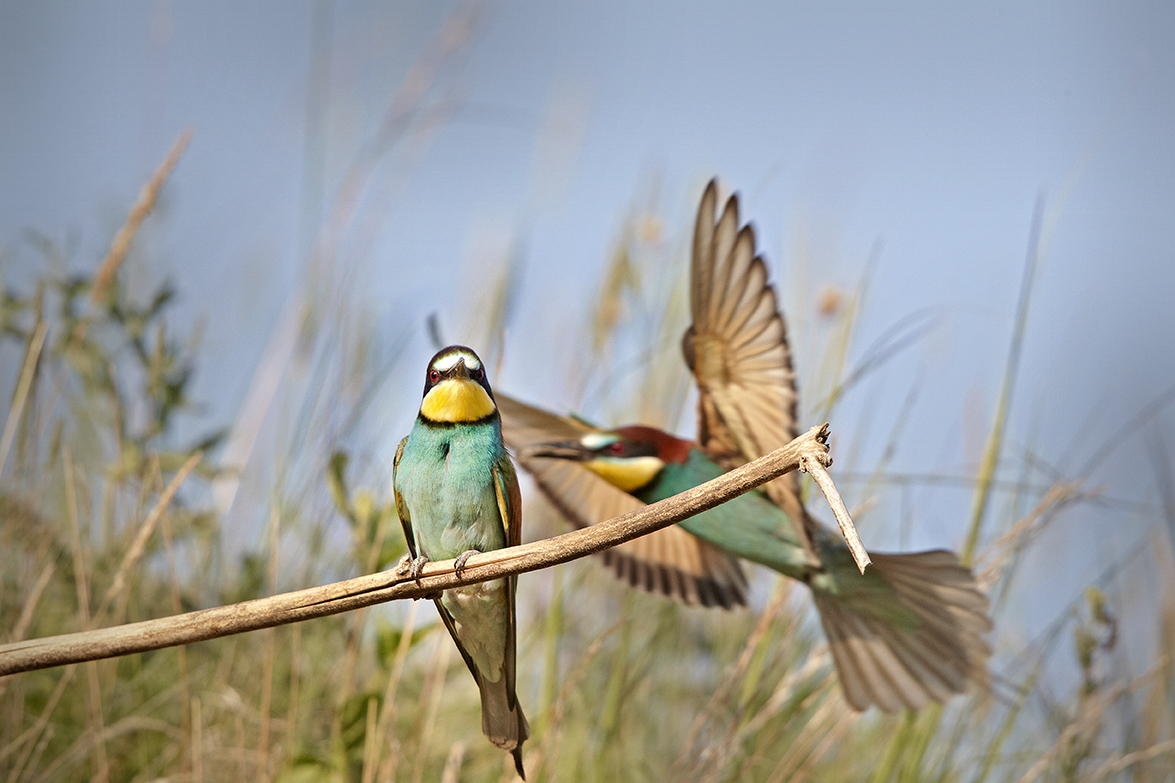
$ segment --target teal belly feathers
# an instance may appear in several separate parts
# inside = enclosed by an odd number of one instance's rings
[[[431,560],[450,560],[469,550],[486,552],[506,547],[491,471],[494,453],[505,454],[498,430],[492,424],[459,426],[416,426],[411,432],[398,467],[397,478],[401,495],[412,512],[412,528],[418,552]],[[457,634],[485,680],[494,683],[501,677],[505,650],[504,630],[508,625],[508,606],[505,581],[500,579],[445,591],[439,601],[455,620]]]
[[[412,429],[398,469],[399,490],[412,511],[412,527],[419,553],[433,560],[451,559],[470,549],[484,552],[503,548],[506,544],[496,498],[491,470],[496,458],[506,453],[498,429],[489,423],[460,426],[417,426]]]

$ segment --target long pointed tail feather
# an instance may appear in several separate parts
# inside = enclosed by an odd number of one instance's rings
[[[812,591],[848,703],[858,711],[874,704],[887,713],[906,708],[919,709],[931,702],[941,702],[965,689],[969,681],[981,678],[990,650],[981,637],[993,627],[987,616],[988,600],[978,589],[973,576],[950,551],[940,550],[909,554],[871,554],[877,573],[895,589],[897,601],[917,618],[916,627],[905,628],[886,620],[884,612],[863,611],[827,592]]]
[[[520,705],[503,677],[496,682],[489,682],[479,679],[482,710],[482,731],[495,746],[512,753],[518,773],[525,781],[525,774],[522,762],[521,748],[523,743],[530,735],[529,725]]]

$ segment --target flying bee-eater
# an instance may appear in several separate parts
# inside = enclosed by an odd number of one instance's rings
[[[470,555],[521,543],[521,499],[515,470],[503,444],[500,417],[482,362],[470,348],[452,345],[435,354],[426,371],[423,400],[412,432],[399,443],[394,462],[393,483],[396,505],[412,558],[411,573],[416,578],[426,561],[455,559],[458,574]],[[511,752],[519,775],[525,779],[521,749],[530,729],[515,692],[516,661],[515,576],[444,591],[434,604],[479,688],[482,710],[482,731],[495,746]]]
[[[605,560],[634,587],[705,605],[745,604],[745,579],[737,559],[759,562],[810,587],[847,702],[858,711],[874,705],[887,712],[944,701],[981,675],[990,651],[981,637],[991,629],[987,603],[970,570],[946,550],[901,554],[870,553],[873,563],[862,576],[842,539],[809,515],[802,502],[798,474],[793,472],[681,523],[611,549]],[[796,437],[797,390],[785,326],[750,224],[740,227],[737,195],[732,195],[717,220],[717,184],[711,180],[700,202],[692,250],[690,290],[692,324],[683,336],[683,353],[699,389],[697,439],[694,443],[644,425],[604,430],[575,417],[562,417],[499,395],[505,439],[546,496],[574,526],[587,526],[684,491],[787,444]]]

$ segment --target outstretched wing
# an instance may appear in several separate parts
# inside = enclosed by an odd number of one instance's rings
[[[619,577],[634,587],[671,596],[688,604],[719,605],[725,608],[745,604],[746,581],[737,559],[697,538],[675,525],[604,551],[603,558]],[[519,456],[519,464],[529,472],[544,495],[573,526],[586,527],[641,508],[644,504],[578,464],[567,460]],[[578,438],[596,429],[581,421],[556,415],[525,404],[499,393],[494,393],[502,419],[503,439],[516,455],[524,454],[526,446]]]
[[[767,454],[791,442],[797,435],[797,392],[786,328],[762,258],[756,254],[754,229],[748,224],[740,227],[737,195],[730,196],[720,218],[716,220],[717,180],[710,181],[703,195],[697,216],[691,262],[691,312],[693,323],[683,337],[683,352],[699,388],[698,441],[705,453],[727,470]],[[767,494],[788,514],[800,540],[811,555],[811,539],[799,492],[799,474],[793,471],[766,484]]]

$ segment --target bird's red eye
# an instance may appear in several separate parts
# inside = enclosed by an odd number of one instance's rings
[[[624,449],[624,445],[622,441],[617,441],[610,444],[609,449],[610,453],[618,456],[623,453]]]
[[[439,379],[439,372],[434,369],[429,371],[428,375],[430,383],[436,383]]]
[[[473,379],[480,381],[484,376],[484,371],[480,368],[472,370],[470,374]]]

